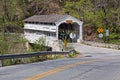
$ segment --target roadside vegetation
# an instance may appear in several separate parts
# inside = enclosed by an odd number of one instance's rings
[[[8,59],[2,60],[2,66],[7,66],[19,64],[23,64],[30,63],[43,61],[56,59],[69,58],[74,58],[78,56],[79,55],[81,55],[76,51],[75,50],[73,51],[68,54],[54,54],[44,55],[32,57],[24,58]]]
[[[73,51],[67,56],[70,58],[74,58],[78,56],[79,54],[80,56],[79,52],[78,52],[74,50],[75,51]]]
[[[43,55],[34,57],[24,58],[9,59],[7,59],[1,60],[2,64],[2,66],[6,66],[18,64],[23,64],[35,62],[49,60],[58,59],[67,57],[68,58],[74,58],[78,56],[80,54],[76,51],[74,50],[72,51],[68,54],[57,54]],[[16,53],[19,54],[27,54],[28,52],[28,54],[32,52],[36,52],[50,50],[50,48],[45,46],[45,39],[43,38],[41,38],[34,43],[36,44],[31,44],[29,50],[27,51],[24,46],[19,45],[17,46],[17,43],[19,43],[23,45],[26,45],[22,43],[27,41],[25,40],[20,41],[22,40],[19,41],[18,39],[17,41],[15,40],[8,45],[3,48],[10,48],[8,49],[8,51],[4,51],[2,52],[8,54],[8,53],[11,54],[15,54],[16,51],[17,52],[16,50],[18,50],[18,48],[15,48],[19,46],[24,47],[18,51],[20,51],[21,52]],[[9,51],[11,51],[9,49],[13,49],[12,50],[14,49],[15,52],[8,52]],[[13,48],[13,46],[14,45],[15,46],[16,44],[16,47]],[[3,54],[1,53],[1,55],[5,55]],[[12,45],[11,43],[12,43],[14,44]],[[22,51],[23,49],[24,51],[25,52]],[[12,36],[13,38],[13,33]],[[4,50],[6,49],[2,49]],[[18,38],[18,35],[17,36]]]

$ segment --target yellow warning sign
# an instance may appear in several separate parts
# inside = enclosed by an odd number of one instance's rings
[[[98,33],[103,33],[103,31],[104,31],[102,27],[99,27],[97,30]]]

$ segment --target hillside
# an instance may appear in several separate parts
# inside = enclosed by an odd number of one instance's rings
[[[8,32],[15,27],[18,28],[22,28],[23,26],[23,20],[28,17],[34,15],[52,14],[68,14],[73,16],[84,22],[83,26],[84,28],[84,38],[85,40],[94,41],[98,41],[98,36],[97,29],[100,25],[104,30],[104,35],[105,33],[105,29],[109,29],[110,31],[109,43],[116,43],[117,41],[117,44],[120,43],[120,6],[120,0],[1,0],[0,3],[0,25],[1,33],[3,30],[3,24],[4,26]],[[18,32],[20,31],[16,31],[14,32]],[[13,28],[10,28],[11,26]],[[102,39],[105,40],[105,38]],[[7,28],[8,26],[9,28]]]

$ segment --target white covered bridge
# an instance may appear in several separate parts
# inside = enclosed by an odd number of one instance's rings
[[[46,39],[46,41],[47,45],[52,47],[54,48],[55,46],[57,50],[58,50],[56,46],[53,45],[57,43],[56,42],[61,39],[62,40],[66,37],[69,42],[72,40],[70,39],[69,34],[72,32],[74,32],[76,35],[74,39],[74,42],[79,42],[83,40],[82,29],[82,24],[84,23],[75,18],[69,15],[35,15],[33,16],[28,18],[24,20],[24,30],[25,38],[29,40],[31,44],[32,43],[33,43],[37,40],[42,37]],[[61,36],[61,34],[62,34],[64,33],[66,34]]]

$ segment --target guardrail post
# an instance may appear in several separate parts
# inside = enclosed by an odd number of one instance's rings
[[[22,63],[25,63],[24,58],[21,58]]]
[[[12,63],[10,64],[15,64],[14,61],[13,57],[11,60]]]
[[[55,54],[55,60],[56,58],[56,52]]]
[[[2,67],[2,60],[0,60],[0,67]]]
[[[0,67],[4,66],[3,65],[2,60],[0,60]],[[1,53],[0,55],[1,57]]]
[[[50,59],[52,59],[52,54],[50,54]]]
[[[63,55],[66,57],[68,57],[68,54]]]
[[[30,62],[32,62],[32,57],[30,57]]]

